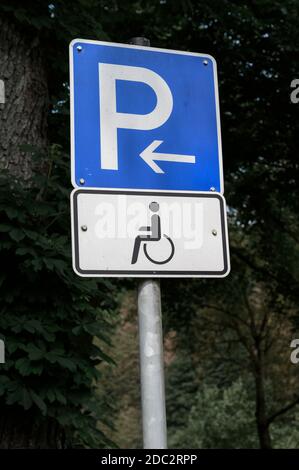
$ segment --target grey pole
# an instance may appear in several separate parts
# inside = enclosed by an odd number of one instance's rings
[[[150,40],[144,37],[134,37],[129,40],[129,43],[133,45],[146,46],[150,47]]]
[[[140,365],[141,387],[142,410],[143,442],[145,449],[167,449],[167,443],[166,412],[165,400],[163,341],[161,310],[160,284],[159,280],[149,279],[140,282],[138,290],[139,343],[140,345]]]
[[[144,449],[167,449],[167,444],[166,410],[165,399],[164,366],[163,343],[163,337],[161,311],[161,297],[159,280],[149,279],[140,282],[138,290],[139,343],[140,347],[140,370],[142,411],[143,443]],[[136,37],[129,40],[130,44],[145,46],[150,46],[149,39],[142,37]]]

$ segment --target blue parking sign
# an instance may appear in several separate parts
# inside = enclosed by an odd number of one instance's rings
[[[222,157],[216,61],[208,55],[147,47],[76,39],[70,43],[72,183],[74,187],[187,191],[215,191],[223,193]]]

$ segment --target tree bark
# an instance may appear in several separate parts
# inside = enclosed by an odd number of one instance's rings
[[[62,448],[65,446],[65,441],[64,434],[61,428],[55,420],[48,418],[43,418],[30,411],[24,411],[21,407],[5,406],[6,407],[1,409],[0,424],[0,449],[39,449]]]
[[[0,171],[7,168],[9,173],[23,180],[28,181],[32,175],[33,165],[31,153],[22,151],[19,146],[26,144],[44,150],[47,142],[46,128],[48,107],[48,92],[46,71],[38,38],[32,37],[26,32],[19,29],[6,16],[0,16],[0,79],[4,81],[5,91],[5,103],[0,105]]]
[[[0,16],[0,79],[4,81],[5,89],[5,103],[0,103],[0,171],[7,170],[10,175],[29,184],[34,171],[41,168],[42,162],[35,166],[32,159],[32,152],[24,152],[19,146],[24,145],[29,145],[41,151],[45,150],[47,145],[47,120],[49,105],[47,75],[38,37],[31,36],[27,30],[23,30],[13,23],[11,19],[5,16]],[[62,448],[64,441],[64,434],[57,421],[48,417],[42,417],[41,413],[30,411],[14,405],[9,406],[0,401],[0,448]]]
[[[270,434],[269,429],[269,424],[267,418],[267,414],[265,394],[264,379],[264,372],[262,363],[257,363],[255,367],[255,376],[256,398],[256,421],[259,440],[261,449],[271,449],[272,447]]]

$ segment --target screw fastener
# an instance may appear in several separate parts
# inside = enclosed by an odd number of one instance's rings
[[[214,229],[213,228],[212,233],[214,236],[217,236],[217,231],[218,230]]]
[[[85,232],[87,231],[87,226],[86,225],[82,225],[81,228],[82,231]]]
[[[80,53],[82,50],[82,46],[77,46],[77,51]]]
[[[210,191],[214,191],[212,192],[216,191],[215,187],[210,187]]]
[[[85,180],[82,178],[81,177],[79,181],[81,185],[84,185],[85,184]]]
[[[203,63],[206,67],[208,65],[208,61],[206,60],[204,60]]]

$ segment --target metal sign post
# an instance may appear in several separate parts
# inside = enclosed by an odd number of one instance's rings
[[[223,182],[220,118],[216,61],[210,55],[150,47],[149,39],[140,37],[131,39],[130,44],[120,44],[74,38],[70,46],[71,161],[73,191],[71,198],[73,269],[81,277],[140,277],[138,296],[142,414],[144,449],[167,448],[162,322],[159,278],[186,277],[224,277],[230,272],[229,250]]]
[[[143,444],[145,449],[167,449],[167,442],[166,408],[165,399],[164,361],[163,346],[163,336],[161,310],[161,299],[160,284],[159,280],[148,279],[139,282],[138,293],[139,342],[140,352],[140,369],[142,412]],[[150,46],[150,41],[146,38],[141,37],[131,38],[130,44],[145,46]]]
[[[140,282],[138,290],[139,343],[140,345],[140,365],[141,387],[142,411],[143,443],[145,449],[167,449],[167,443],[166,412],[165,399],[164,368],[163,343],[160,286],[159,280],[149,279]]]

